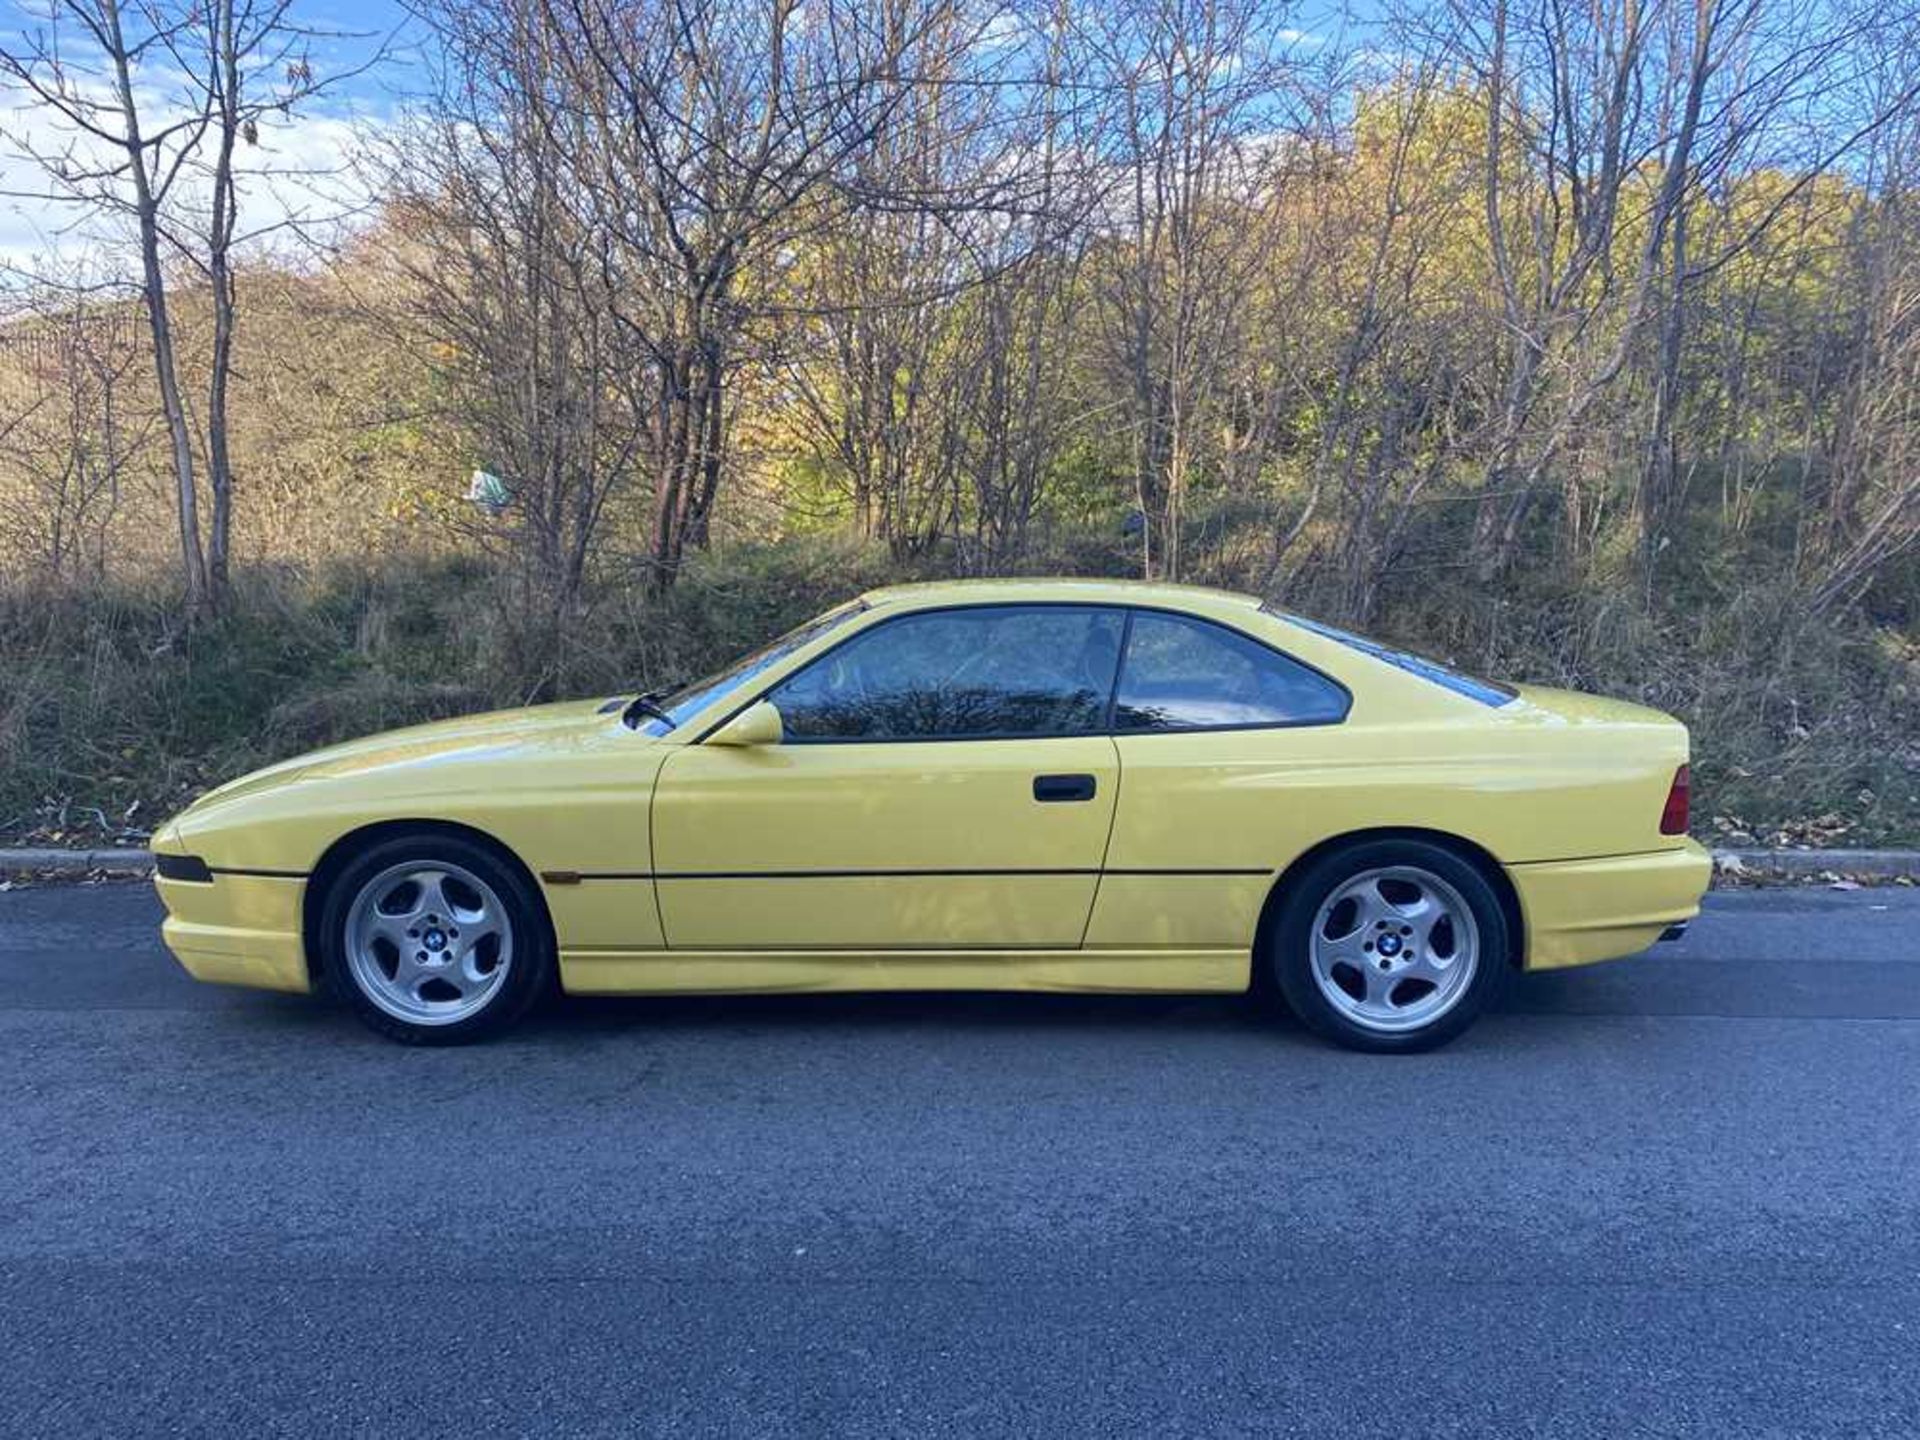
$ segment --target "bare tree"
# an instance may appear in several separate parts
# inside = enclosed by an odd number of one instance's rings
[[[1485,222],[1509,348],[1472,549],[1478,573],[1486,579],[1508,565],[1554,461],[1654,335],[1652,426],[1642,445],[1635,511],[1653,545],[1673,500],[1675,467],[1671,436],[1690,286],[1756,240],[1785,206],[1775,208],[1708,258],[1693,253],[1688,242],[1694,205],[1791,122],[1810,138],[1806,179],[1823,172],[1887,118],[1885,112],[1856,125],[1820,109],[1819,97],[1842,80],[1872,32],[1874,17],[1785,10],[1749,0],[1647,0],[1572,9],[1549,1],[1455,0],[1445,33],[1450,52],[1478,79],[1486,107],[1484,178]],[[1431,31],[1427,12],[1409,12],[1407,26]]]
[[[1143,575],[1179,576],[1182,507],[1228,384],[1245,296],[1263,277],[1276,231],[1270,211],[1301,128],[1290,78],[1292,57],[1273,7],[1256,0],[1126,0],[1084,21],[1083,40],[1100,58],[1113,109],[1101,157],[1114,183],[1104,215],[1112,229],[1099,311],[1103,343],[1115,385],[1125,385]]]
[[[1802,515],[1800,592],[1815,614],[1851,603],[1896,561],[1920,549],[1920,115],[1907,106],[1876,146],[1877,199],[1853,230],[1862,306],[1862,330],[1848,358],[1823,506]]]
[[[677,577],[686,545],[703,543],[723,473],[731,390],[799,242],[866,202],[850,172],[919,80],[922,51],[950,13],[950,0],[810,0],[741,5],[715,0],[670,5],[660,0],[540,0],[557,78],[587,138],[571,156],[568,183],[587,206],[602,245],[603,284],[615,319],[650,360],[634,383],[644,384],[653,497],[650,583],[664,589]]]
[[[431,16],[448,43],[448,64],[430,109],[391,141],[382,161],[390,214],[390,251],[405,276],[414,323],[446,385],[448,412],[476,447],[476,461],[502,478],[511,494],[497,524],[481,519],[470,528],[483,544],[504,532],[524,587],[549,621],[561,623],[580,607],[591,556],[608,507],[640,470],[650,419],[634,407],[631,377],[650,362],[614,318],[614,301],[607,291],[606,236],[592,225],[570,177],[574,153],[592,138],[566,91],[542,10],[532,3],[504,9],[445,6]]]
[[[87,239],[103,246],[129,240],[137,259],[136,287],[146,311],[155,373],[169,441],[185,596],[190,616],[220,610],[228,587],[233,489],[226,409],[236,308],[232,258],[242,231],[236,148],[255,141],[268,116],[286,113],[321,88],[304,50],[312,31],[295,21],[285,0],[45,0],[35,27],[0,39],[0,72],[61,121],[65,135],[53,145],[31,133],[0,134],[45,177],[47,197],[77,207]],[[204,447],[211,512],[203,526],[196,469],[199,449],[184,383],[170,264],[183,259],[204,273],[213,299],[212,360],[207,373]]]
[[[1096,184],[1080,164],[1095,111],[1073,93],[1074,35],[1065,6],[1054,5],[1033,14],[1001,9],[962,25],[955,16],[924,46],[915,87],[887,117],[851,173],[860,202],[808,243],[786,345],[784,383],[798,396],[810,459],[843,484],[861,533],[882,538],[896,555],[921,555],[944,541],[964,571],[989,571],[1021,553],[1049,463],[1071,431],[1067,392],[1081,309],[1074,285],[1086,250],[1081,237]]]
[[[8,401],[0,427],[0,470],[11,471],[14,483],[0,486],[0,501],[10,513],[6,527],[26,562],[55,582],[97,581],[106,573],[108,539],[126,486],[154,419],[130,374],[144,357],[126,306],[75,301],[69,286],[56,286],[32,296],[25,313],[9,322],[0,351],[0,391]]]

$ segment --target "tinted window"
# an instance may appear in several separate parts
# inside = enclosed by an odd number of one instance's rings
[[[787,736],[793,740],[881,740],[1056,735],[1098,732],[1103,728],[1125,621],[1117,612],[1074,607],[1005,607],[925,612],[881,624],[845,643],[777,687],[769,696],[781,712]]]
[[[1228,628],[1175,616],[1142,612],[1135,616],[1118,688],[1114,727],[1120,731],[1201,729],[1219,727],[1329,723],[1344,718],[1348,698],[1338,686],[1308,668]]]
[[[1501,706],[1516,698],[1517,692],[1506,686],[1472,677],[1442,663],[1414,653],[1394,648],[1338,628],[1263,605],[1263,610],[1311,632],[1336,641],[1456,693],[1493,707]]]

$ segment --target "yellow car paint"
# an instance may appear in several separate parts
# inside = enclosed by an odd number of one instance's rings
[[[155,851],[205,860],[213,883],[161,880],[167,944],[200,979],[294,990],[309,983],[303,901],[309,879],[382,825],[448,824],[474,830],[505,846],[538,881],[558,940],[562,986],[580,992],[939,988],[1145,990],[1246,989],[1260,916],[1292,863],[1330,840],[1380,828],[1436,832],[1480,854],[1512,890],[1527,967],[1573,965],[1637,951],[1695,913],[1711,867],[1697,844],[1658,832],[1662,801],[1688,750],[1685,728],[1655,710],[1596,697],[1523,687],[1511,703],[1491,708],[1263,610],[1254,597],[1183,587],[1078,580],[947,582],[870,592],[865,609],[662,736],[644,735],[592,700],[419,725],[296,758],[213,790],[155,835]],[[1337,679],[1352,699],[1339,724],[1187,732],[899,743],[712,745],[711,732],[824,651],[871,626],[918,609],[1005,603],[1062,603],[1169,610],[1233,627]],[[1053,806],[1033,799],[1034,776],[1093,776],[1091,802]]]
[[[658,776],[653,812],[659,903],[670,947],[719,949],[1074,948],[1084,935],[1114,811],[1118,771],[1113,740],[1097,736],[1018,740],[676,748]],[[1091,804],[1036,804],[1031,791],[1035,774],[1090,773],[1097,787]]]
[[[1544,969],[1582,965],[1636,952],[1657,938],[1664,929],[1694,916],[1712,864],[1706,850],[1690,840],[1677,849],[1583,860],[1536,862],[1510,868],[1529,940],[1527,968]]]
[[[563,953],[561,965],[564,988],[574,993],[631,994],[911,990],[1075,991],[1113,993],[1243,992],[1248,986],[1248,957],[1238,946],[1210,951],[1126,950],[946,950],[692,951]]]
[[[204,981],[299,993],[310,989],[310,976],[302,939],[303,877],[223,875],[215,885],[158,879],[156,883],[168,914],[162,926],[163,940],[191,976]]]

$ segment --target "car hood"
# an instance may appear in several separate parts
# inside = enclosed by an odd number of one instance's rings
[[[597,698],[491,712],[393,730],[309,752],[244,775],[205,793],[191,809],[229,801],[296,781],[505,758],[536,747],[547,749],[574,736],[593,737],[620,723],[607,701]],[[648,744],[645,734],[629,734],[628,740]]]

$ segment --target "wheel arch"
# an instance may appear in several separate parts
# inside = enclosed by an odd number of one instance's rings
[[[1526,952],[1525,920],[1517,892],[1503,865],[1485,848],[1461,836],[1438,830],[1405,826],[1363,829],[1328,837],[1295,857],[1274,881],[1263,904],[1256,926],[1251,961],[1252,984],[1260,988],[1266,968],[1258,960],[1270,941],[1291,882],[1312,865],[1334,851],[1364,843],[1399,840],[1422,842],[1442,847],[1476,869],[1489,884],[1502,907],[1509,934],[1509,966],[1521,969]]]
[[[302,905],[302,944],[310,980],[317,990],[325,980],[318,941],[320,917],[334,882],[359,851],[369,845],[404,837],[443,835],[457,838],[484,848],[521,877],[534,901],[540,924],[544,926],[551,953],[558,955],[553,921],[542,889],[534,872],[513,849],[493,835],[474,826],[445,820],[400,818],[368,823],[341,834],[324,851],[307,878]]]

